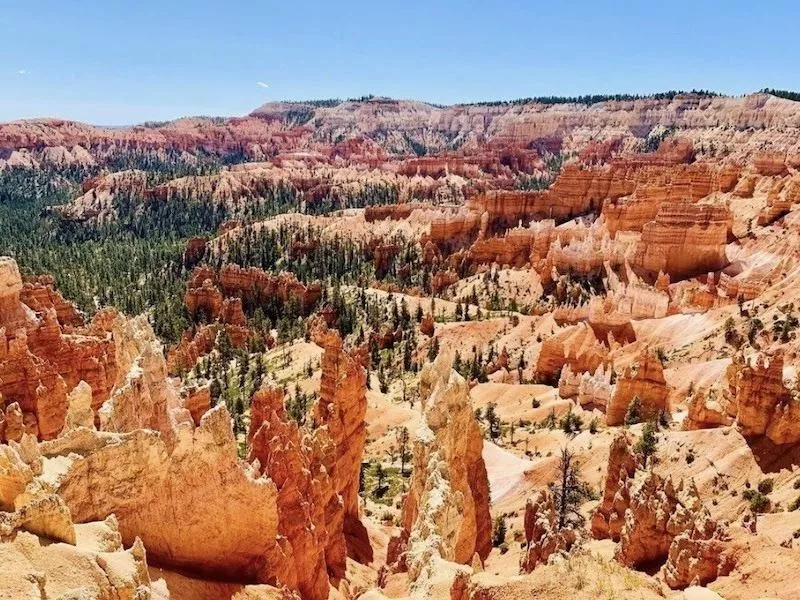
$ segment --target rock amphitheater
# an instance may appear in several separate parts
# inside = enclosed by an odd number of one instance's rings
[[[4,245],[0,262],[0,599],[340,599],[435,598],[465,600],[540,598],[800,599],[800,336],[800,103],[763,93],[739,98],[682,93],[669,98],[575,104],[468,105],[445,107],[379,98],[333,104],[271,103],[240,119],[185,119],[157,126],[110,129],[59,120],[0,123],[0,170],[56,171],[67,167],[91,171],[69,200],[46,213],[73,228],[108,227],[125,216],[125,199],[134,199],[133,215],[178,201],[239,211],[215,232],[182,239],[179,272],[186,286],[177,302],[186,330],[168,345],[155,334],[153,310],[130,316],[96,298],[94,310],[79,310],[50,273],[34,273]],[[208,172],[156,178],[145,169],[112,169],[113,152],[142,152],[149,156],[240,156]],[[314,269],[323,248],[340,248],[359,276],[336,281]],[[266,266],[236,264],[232,256],[255,254],[265,239],[285,244],[288,253]],[[299,208],[272,215],[247,211],[279,189],[291,189]],[[388,201],[347,204],[389,190]]]

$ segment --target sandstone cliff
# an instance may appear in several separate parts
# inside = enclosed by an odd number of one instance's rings
[[[526,548],[520,563],[520,570],[524,573],[533,571],[538,565],[546,563],[551,555],[569,551],[577,537],[576,531],[570,528],[558,529],[558,517],[552,493],[548,489],[538,493],[533,500],[529,499],[526,504],[524,518],[525,540]]]
[[[27,430],[43,439],[51,439],[61,431],[68,408],[67,393],[83,380],[91,387],[93,399],[92,406],[96,410],[108,396],[117,376],[116,354],[113,336],[98,325],[104,318],[101,313],[88,327],[78,326],[82,321],[76,310],[53,291],[49,279],[23,285],[16,263],[11,259],[3,257],[0,261],[0,401],[6,410],[15,403],[21,412]],[[24,299],[31,302],[31,306],[25,304]]]

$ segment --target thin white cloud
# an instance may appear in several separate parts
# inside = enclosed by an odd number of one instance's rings
[[[269,85],[266,83],[261,81],[257,81],[256,84],[260,87],[265,89],[269,88]]]
[[[20,69],[16,72],[20,75],[25,75],[29,72],[25,69]]]

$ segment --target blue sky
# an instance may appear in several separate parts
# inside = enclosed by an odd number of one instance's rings
[[[531,96],[616,92],[642,93],[672,89],[708,88],[736,95],[766,87],[800,90],[800,1],[778,0],[575,1],[483,2],[455,1],[283,2],[91,1],[4,2],[0,14],[0,37],[4,51],[0,68],[0,121],[31,117],[54,116],[112,125],[196,115],[244,115],[267,100],[348,97],[373,94],[446,103]]]

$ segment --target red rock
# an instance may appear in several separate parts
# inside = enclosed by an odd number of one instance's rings
[[[565,365],[569,365],[573,372],[580,373],[587,371],[594,372],[598,366],[606,362],[608,355],[609,349],[598,340],[592,328],[585,322],[571,327],[565,328],[544,340],[539,355],[536,367],[537,377],[542,381],[557,381],[560,371]]]
[[[620,431],[612,443],[602,499],[592,518],[591,529],[595,538],[610,538],[619,542],[614,557],[625,566],[640,567],[666,558],[665,578],[670,587],[681,588],[697,583],[704,585],[720,576],[729,574],[734,565],[727,548],[728,537],[723,526],[710,518],[708,511],[702,503],[692,482],[681,482],[677,485],[652,471],[637,471],[637,460],[632,449],[629,434]]]
[[[660,359],[649,349],[645,348],[640,355],[636,366],[632,370],[629,366],[618,379],[613,393],[606,409],[606,422],[610,425],[622,425],[627,412],[635,397],[640,399],[640,421],[645,421],[658,419],[662,412],[669,413],[670,408],[668,401],[669,390],[666,384]]]
[[[187,300],[192,291],[198,288],[204,289],[206,280],[211,281],[221,293],[223,298],[237,297],[245,301],[251,300],[263,304],[273,298],[283,303],[296,299],[303,314],[309,314],[321,296],[321,288],[319,284],[306,285],[299,282],[293,274],[283,273],[275,276],[254,267],[244,268],[231,264],[226,264],[218,272],[209,267],[197,267],[189,278]]]
[[[546,563],[551,555],[562,552],[568,552],[577,539],[576,531],[568,527],[558,530],[558,517],[553,496],[548,489],[539,492],[533,500],[529,499],[526,504],[524,518],[525,540],[525,551],[520,561],[520,572],[529,574],[537,565]]]
[[[50,276],[39,276],[33,280],[24,283],[20,298],[22,302],[37,313],[44,313],[51,309],[55,310],[59,323],[63,326],[80,326],[84,324],[84,320],[82,316],[73,304],[65,299],[59,292],[54,289],[54,279]]]
[[[701,205],[684,202],[662,204],[655,219],[644,226],[641,238],[637,244],[631,266],[656,274],[662,272],[670,276],[674,280],[721,269],[727,265],[725,250],[728,232],[731,228],[732,218],[729,209],[724,205],[705,204]]]
[[[321,364],[322,373],[320,387],[320,396],[313,408],[314,422],[319,431],[317,441],[320,459],[331,479],[334,494],[326,510],[326,523],[329,531],[343,530],[346,538],[348,554],[361,562],[367,563],[372,561],[372,550],[366,531],[359,518],[359,499],[358,494],[362,459],[366,437],[366,373],[357,358],[345,351],[338,331],[329,329],[319,321],[312,329],[312,340],[324,349]],[[336,577],[344,576],[336,567],[332,575]]]
[[[399,204],[394,204],[371,206],[366,207],[364,211],[364,217],[367,222],[383,221],[387,219],[394,220],[403,220],[408,218],[414,210],[432,210],[433,207],[420,203],[401,203]]]
[[[637,466],[637,460],[632,450],[630,435],[624,432],[619,432],[613,439],[609,452],[608,466],[604,483],[604,489],[600,504],[592,515],[591,526],[592,535],[598,539],[610,538],[615,541],[619,540],[629,502],[627,483],[635,474]]]
[[[190,315],[194,317],[201,313],[206,316],[207,320],[217,318],[222,308],[223,298],[222,292],[216,287],[211,279],[205,279],[199,287],[188,287],[185,297],[185,303]]]
[[[302,437],[296,423],[288,421],[284,408],[283,391],[278,388],[262,388],[253,395],[251,406],[251,423],[248,437],[250,461],[257,460],[262,474],[268,475],[278,489],[277,504],[279,516],[278,532],[287,539],[292,550],[290,567],[294,570],[293,578],[304,598],[327,598],[329,582],[326,554],[330,545],[332,560],[343,560],[344,542],[342,530],[328,532],[325,512],[334,494],[329,476],[316,461],[312,449]],[[340,577],[345,567],[343,561],[331,569],[333,577]]]
[[[185,389],[182,401],[183,405],[190,413],[195,426],[198,426],[202,417],[211,407],[210,387],[207,385],[202,385]]]
[[[688,429],[710,428],[735,422],[742,435],[749,437],[767,436],[774,444],[791,444],[800,441],[800,407],[783,381],[784,356],[779,352],[770,357],[760,353],[747,358],[741,352],[735,355],[722,380],[707,390],[699,390],[687,402],[689,410],[684,426]]]
[[[210,324],[201,326],[193,331],[189,330],[184,333],[179,343],[169,350],[167,360],[169,372],[174,373],[191,369],[197,362],[200,357],[209,354],[213,348],[219,328],[217,325]]]
[[[197,264],[204,257],[206,250],[206,245],[208,241],[207,237],[197,236],[187,241],[183,256],[183,261],[185,266],[190,268]]]
[[[759,154],[754,158],[753,163],[755,169],[759,174],[769,176],[782,176],[787,174],[787,169],[785,156],[783,157],[772,154]]]
[[[430,337],[433,337],[435,332],[435,325],[433,317],[430,313],[426,313],[420,323],[420,331],[424,334]]]
[[[247,322],[246,317],[243,311],[241,298],[227,298],[223,301],[219,316],[219,320],[227,325],[241,326],[245,326]]]

